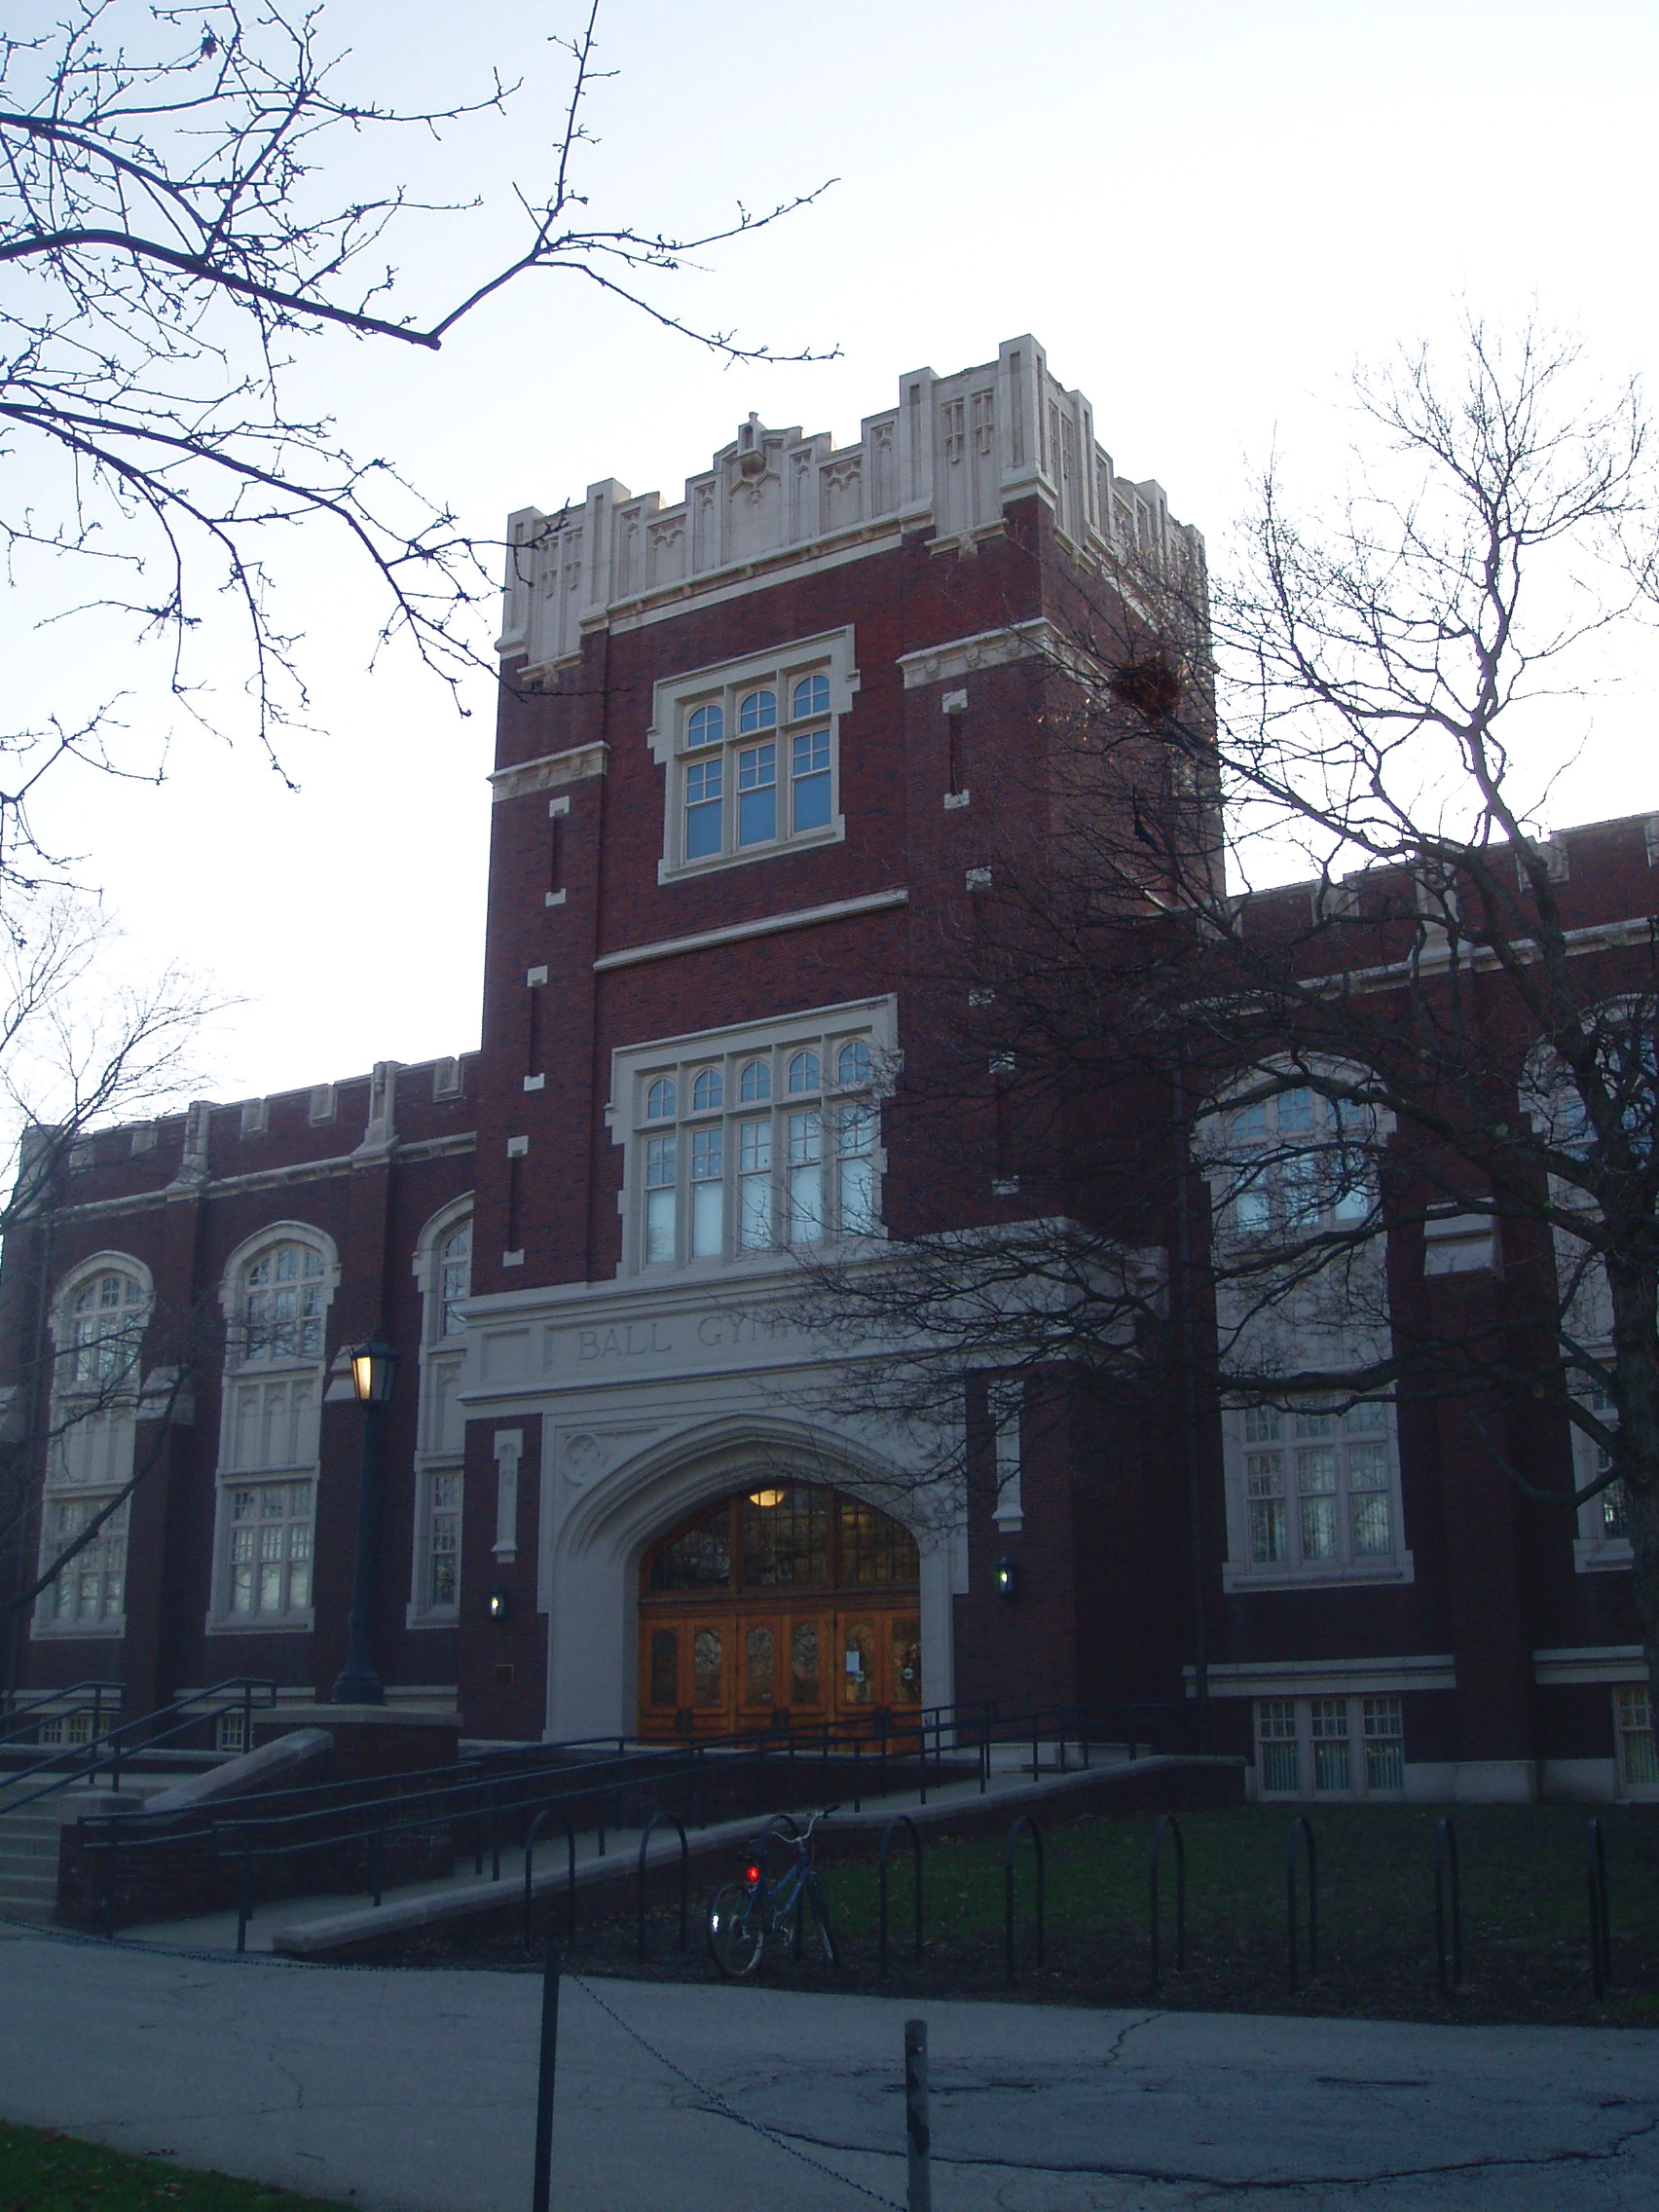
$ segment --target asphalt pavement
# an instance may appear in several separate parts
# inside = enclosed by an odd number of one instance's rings
[[[930,2025],[936,2212],[1171,2212],[1190,2205],[1432,2207],[1442,2212],[1540,2212],[1659,2205],[1659,2031],[1454,2027],[987,2003],[930,2003],[566,1976],[560,2015],[553,2197],[555,2212],[841,2212],[905,2200],[903,2021],[919,2009]],[[0,2115],[195,2166],[217,2168],[384,2212],[530,2212],[539,1983],[534,1975],[336,1968],[101,1944],[0,1926]]]

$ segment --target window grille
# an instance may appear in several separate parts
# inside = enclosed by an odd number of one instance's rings
[[[1620,1764],[1625,1787],[1647,1787],[1659,1785],[1659,1752],[1656,1749],[1649,1687],[1644,1684],[1619,1685],[1615,1692],[1615,1710]]]
[[[846,1095],[873,1086],[874,1057],[867,1038],[830,1039],[815,1044],[640,1076],[633,1172],[638,1176],[636,1265],[656,1268],[879,1233],[879,1116],[874,1096]],[[822,1103],[828,1070],[835,1074],[833,1103]]]

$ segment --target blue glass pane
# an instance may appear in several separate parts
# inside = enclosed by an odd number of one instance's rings
[[[721,807],[717,800],[689,806],[686,813],[685,856],[688,860],[718,855],[721,845]]]
[[[739,800],[739,844],[746,846],[776,839],[776,789],[774,784],[762,788],[742,792]]]
[[[795,781],[793,789],[794,830],[798,832],[827,828],[830,821],[830,789],[829,772],[825,771]]]
[[[740,733],[745,735],[775,726],[776,720],[776,697],[769,688],[749,693],[740,703]]]

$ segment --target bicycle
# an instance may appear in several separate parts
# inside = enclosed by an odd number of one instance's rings
[[[831,1806],[815,1813],[805,1831],[796,1831],[787,1816],[780,1816],[763,1834],[744,1868],[742,1878],[722,1883],[710,1898],[706,1918],[707,1945],[720,1974],[726,1978],[742,1978],[755,1972],[761,1963],[767,1934],[787,1944],[798,1959],[805,1941],[805,1906],[811,1906],[827,1963],[840,1965],[826,1900],[814,1868],[812,1839],[815,1829],[838,1808]],[[786,1845],[793,1862],[775,1882],[768,1881],[764,1861],[769,1844]]]

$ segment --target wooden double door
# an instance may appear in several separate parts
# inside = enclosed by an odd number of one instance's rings
[[[890,1713],[895,1720],[921,1704],[920,1623],[914,1592],[873,1599],[826,1595],[826,1603],[701,1605],[682,1600],[642,1602],[640,1619],[640,1734],[646,1736],[727,1733],[785,1725],[845,1724]]]

